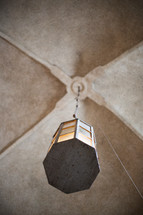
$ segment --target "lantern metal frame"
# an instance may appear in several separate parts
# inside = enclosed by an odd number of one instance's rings
[[[53,145],[53,144],[62,142],[68,140],[76,138],[82,141],[86,144],[87,144],[92,147],[96,149],[96,140],[93,127],[82,120],[79,120],[78,118],[74,118],[76,119],[73,119],[69,121],[62,122],[58,128],[53,136],[53,139],[50,146],[48,151],[50,151],[50,150]],[[63,136],[67,136],[73,133],[74,133],[72,137],[70,138],[66,138],[62,140],[62,138],[59,142],[59,138]],[[62,131],[70,128],[74,128],[74,130],[66,133],[64,134],[62,134]],[[80,131],[80,127],[83,131],[89,132],[87,133],[90,133],[91,137],[86,136],[83,132]],[[64,129],[64,125],[72,123],[72,122],[76,122],[75,123],[74,125],[68,126],[65,128]],[[88,140],[88,139],[90,140],[92,144],[88,144],[87,142],[89,141],[85,141],[83,140]],[[84,127],[83,125],[86,125],[89,130]],[[79,134],[84,136],[82,137],[84,138],[79,137]]]

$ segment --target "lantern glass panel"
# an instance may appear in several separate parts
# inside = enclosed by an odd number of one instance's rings
[[[78,134],[78,139],[87,144],[91,146],[92,146],[92,139],[88,138],[84,135],[81,133]]]
[[[61,135],[73,132],[75,131],[75,126],[70,126],[72,127],[63,128],[60,135]]]
[[[80,132],[86,136],[90,138],[92,137],[91,134],[92,133],[86,130],[80,126],[79,127],[79,132]]]
[[[75,138],[74,137],[74,132],[71,132],[73,133],[69,133],[64,135],[59,136],[58,141],[59,142],[65,141],[71,139]]]
[[[79,125],[85,129],[89,131],[90,131],[90,126],[80,121],[80,124]]]
[[[76,122],[74,119],[73,121],[65,122],[63,126],[63,128],[70,127],[71,126],[75,126],[75,122]]]

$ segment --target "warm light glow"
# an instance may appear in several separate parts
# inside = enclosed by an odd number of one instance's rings
[[[59,136],[58,141],[59,142],[65,141],[70,139],[74,138],[74,132],[71,133],[70,133],[63,135]]]
[[[50,151],[54,143],[55,142],[52,142],[48,150],[48,153]]]
[[[75,130],[75,126],[71,126],[69,127],[63,128],[61,132],[61,136],[62,135],[76,131]]]
[[[55,142],[58,132],[59,131],[57,131],[53,139],[48,151],[50,151],[51,148]],[[59,130],[59,129],[58,128],[58,130]]]
[[[65,122],[63,126],[63,128],[70,127],[71,126],[75,126],[76,121],[74,119],[73,121]]]
[[[84,143],[95,148],[95,142],[93,136],[93,132],[90,125],[87,124],[79,120],[78,119],[78,124],[76,119],[71,121],[65,122],[61,124],[61,129],[58,129],[55,134],[52,141],[50,148],[49,146],[49,151],[55,142],[61,142],[72,139],[77,138]],[[57,135],[59,136],[57,141],[56,139]],[[75,135],[75,131],[76,133],[76,138]]]

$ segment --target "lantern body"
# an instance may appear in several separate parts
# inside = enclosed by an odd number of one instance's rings
[[[99,172],[99,167],[95,145],[96,143],[94,134],[93,127],[82,121],[78,119],[73,120],[69,121],[61,123],[61,124],[53,137],[53,139],[48,151],[47,155],[43,162],[45,170],[49,184],[66,193],[71,193],[87,189],[89,189]]]

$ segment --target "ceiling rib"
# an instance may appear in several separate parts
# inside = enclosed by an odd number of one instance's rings
[[[53,75],[60,81],[65,85],[66,85],[71,82],[71,78],[63,72],[60,68],[53,64],[49,62],[42,59],[26,48],[17,42],[12,38],[8,36],[2,32],[0,30],[0,37],[4,39],[11,44],[17,48],[25,54],[37,62],[49,69],[52,75]]]
[[[18,145],[23,142],[30,136],[38,130],[42,128],[56,112],[64,108],[65,104],[68,104],[71,100],[75,100],[74,99],[73,95],[70,96],[68,92],[66,95],[57,102],[54,109],[44,118],[32,128],[17,140],[11,145],[4,150],[0,155],[0,159],[1,159],[6,155],[13,149]]]

